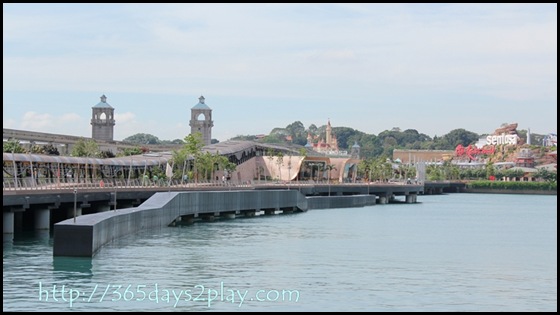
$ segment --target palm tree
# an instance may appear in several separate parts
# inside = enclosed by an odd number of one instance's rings
[[[299,149],[300,156],[303,156],[303,159],[304,161],[307,156],[307,149],[303,147]],[[299,184],[299,179],[303,173],[303,167],[302,167],[297,177],[298,178],[298,182]],[[300,164],[303,165],[303,163]]]
[[[279,173],[279,178],[277,179],[281,180],[281,167],[283,164],[283,157],[284,157],[283,153],[279,151],[278,153],[277,151],[276,158],[277,158],[276,163],[278,165]]]
[[[331,175],[331,171],[336,169],[335,165],[331,164],[327,164],[325,167],[328,172],[328,179],[327,177],[328,183],[329,191],[328,195],[330,196],[330,187]]]
[[[273,150],[270,148],[269,147],[266,151],[267,158],[269,159],[270,163],[271,165],[274,158],[274,150]],[[270,174],[272,178],[272,174],[270,171],[271,174]],[[266,180],[266,175],[265,178]]]

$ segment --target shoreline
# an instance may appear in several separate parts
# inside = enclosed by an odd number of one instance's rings
[[[513,194],[536,195],[557,195],[557,190],[528,190],[526,189],[522,190],[500,189],[492,189],[472,188],[465,188],[461,190],[461,193],[478,193],[501,194]]]

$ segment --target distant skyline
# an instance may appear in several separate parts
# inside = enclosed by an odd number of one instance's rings
[[[104,93],[115,112],[114,140],[120,140],[138,133],[152,134],[162,140],[182,139],[190,133],[190,110],[203,95],[213,115],[212,138],[225,141],[238,135],[268,134],[274,128],[301,121],[307,129],[312,123],[319,127],[330,119],[332,127],[347,127],[375,135],[393,128],[414,129],[431,137],[444,135],[459,127],[479,134],[490,133],[504,123],[518,123],[518,128],[538,134],[557,133],[557,3],[525,4],[282,4],[34,4],[3,3],[3,127],[7,128],[91,137],[91,109]]]

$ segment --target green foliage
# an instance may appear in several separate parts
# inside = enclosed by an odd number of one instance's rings
[[[199,132],[195,132],[197,133],[187,135],[184,139],[185,144],[183,148],[187,154],[192,155],[194,155],[199,154],[204,144],[202,136],[203,135]]]
[[[470,144],[474,143],[479,140],[479,135],[461,128],[453,130],[447,134],[440,138],[436,139],[434,138],[435,145],[435,149],[442,150],[453,150],[460,144],[464,146],[468,146]]]
[[[557,190],[557,182],[536,182],[514,181],[496,181],[482,180],[478,180],[467,183],[467,188],[480,189],[493,189],[516,190]]]
[[[25,152],[24,148],[20,145],[19,141],[15,139],[9,139],[9,140],[3,143],[3,152],[14,153],[25,153]]]
[[[105,150],[107,151],[101,151],[99,155],[100,158],[114,158],[115,156],[115,154],[111,151],[109,150]]]
[[[219,170],[225,170],[232,173],[236,168],[236,164],[229,161],[227,157],[222,155],[218,152],[213,154],[209,152],[201,152],[204,145],[201,133],[188,134],[183,141],[184,145],[181,149],[172,151],[173,178],[181,178],[184,172],[191,179],[202,179],[206,180],[210,179],[214,179],[215,172]]]
[[[138,133],[136,134],[128,137],[124,139],[123,138],[123,142],[127,142],[129,143],[142,145],[149,144],[161,144],[161,142],[156,136],[149,134],[142,133]]]
[[[42,154],[42,146],[35,144],[36,145],[32,145],[30,149],[28,151],[29,153],[34,154]]]
[[[307,141],[307,133],[303,124],[301,121],[297,121],[293,123],[288,125],[287,125],[285,129],[288,133],[288,134],[292,136],[292,143],[300,145],[305,145]]]
[[[238,135],[230,139],[232,140],[247,141],[254,141],[256,139],[255,135]]]
[[[265,143],[284,143],[285,141],[285,136],[277,133],[278,134],[271,134],[269,135],[264,137],[261,141]]]
[[[557,172],[547,171],[549,170],[543,169],[541,168],[533,175],[535,178],[542,179],[548,182],[557,182]]]
[[[85,140],[84,138],[80,138],[76,144],[73,147],[71,154],[71,156],[78,157],[96,157],[94,158],[100,157],[100,152],[98,144],[92,139]]]
[[[332,132],[336,137],[339,147],[339,149],[344,150],[349,150],[349,149],[354,143],[353,139],[351,142],[351,137],[352,139],[359,134],[361,133],[351,128],[345,127],[333,127]]]
[[[370,181],[385,181],[393,177],[394,173],[391,161],[383,157],[379,157],[377,158],[370,158],[361,160],[358,166],[358,176],[368,179]]]
[[[119,152],[118,156],[124,156],[139,155],[143,154],[143,150],[139,147],[136,147],[132,148],[125,148],[120,152]]]
[[[432,181],[445,180],[444,170],[443,167],[440,167],[436,165],[431,164],[426,167],[426,176],[427,180]]]
[[[41,154],[52,155],[60,155],[58,148],[51,144],[45,144],[47,145],[43,145],[41,149]]]

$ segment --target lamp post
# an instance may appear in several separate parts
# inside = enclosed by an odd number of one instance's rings
[[[74,209],[73,222],[76,223],[77,207],[77,189],[76,187],[73,191],[74,195]]]

